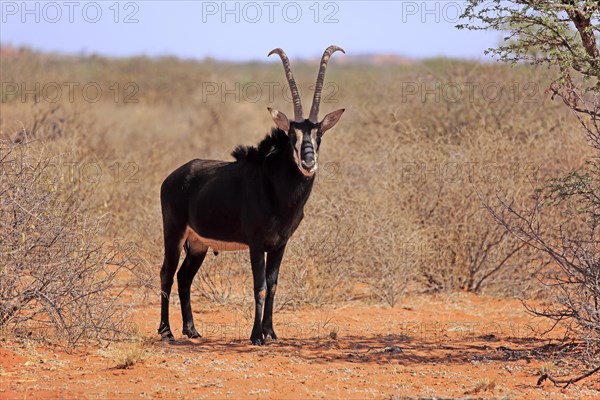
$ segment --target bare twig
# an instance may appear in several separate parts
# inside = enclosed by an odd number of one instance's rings
[[[554,377],[547,373],[541,375],[536,384],[539,386],[546,380],[550,380],[555,386],[563,385],[564,384],[563,388],[567,388],[570,385],[586,378],[594,374],[600,370],[600,366],[599,366],[577,377],[568,379],[559,379]]]

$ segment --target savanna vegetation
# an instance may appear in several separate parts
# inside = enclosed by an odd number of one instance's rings
[[[548,180],[584,166],[594,153],[584,135],[576,134],[580,124],[559,101],[550,99],[551,71],[523,65],[517,66],[446,59],[428,59],[404,65],[352,64],[333,59],[324,92],[323,113],[342,106],[348,110],[337,130],[324,137],[317,183],[306,210],[306,217],[292,241],[282,266],[278,307],[318,306],[355,300],[368,304],[401,305],[403,294],[462,291],[545,300],[549,289],[540,283],[540,274],[550,263],[496,222],[481,200],[499,195],[525,202]],[[149,295],[158,298],[158,271],[163,254],[158,186],[169,172],[191,158],[231,159],[230,153],[236,145],[257,143],[272,127],[267,105],[286,111],[292,107],[280,64],[233,64],[139,57],[122,59],[37,53],[28,49],[3,48],[2,80],[0,221],[2,280],[0,286],[2,324],[23,333],[48,336],[49,330],[69,332],[56,336],[73,344],[84,338],[111,338],[131,331],[123,314]],[[247,306],[250,269],[246,252],[210,255],[196,281],[196,295],[241,309]],[[295,61],[295,75],[306,97],[310,96],[314,65]],[[558,210],[547,217],[558,222],[564,217]]]
[[[496,195],[496,201],[486,200],[486,206],[498,221],[509,232],[539,255],[549,260],[549,266],[540,271],[541,280],[548,290],[551,304],[540,307],[527,307],[532,313],[549,319],[568,327],[568,331],[585,343],[585,353],[590,356],[587,360],[595,360],[600,342],[600,277],[598,226],[598,197],[600,166],[597,161],[600,148],[600,47],[598,43],[600,35],[600,4],[591,0],[571,1],[557,0],[544,2],[533,0],[511,2],[471,0],[462,17],[469,22],[458,26],[462,29],[508,31],[505,40],[496,47],[488,50],[499,59],[513,64],[524,63],[549,68],[552,79],[548,89],[553,98],[560,99],[580,125],[576,133],[585,137],[594,155],[585,165],[553,178],[541,186],[530,200],[517,205],[513,199]],[[600,366],[592,364],[594,368],[577,378],[557,379],[548,373],[543,374],[538,384],[549,378],[554,384],[569,384],[599,371]]]

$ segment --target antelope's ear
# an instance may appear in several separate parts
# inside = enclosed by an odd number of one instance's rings
[[[345,109],[339,109],[328,114],[324,117],[320,124],[320,129],[321,133],[323,133],[335,126],[339,120]]]
[[[283,113],[275,109],[269,108],[268,107],[268,111],[269,111],[276,126],[287,134],[288,134],[290,128],[290,124],[288,119],[286,115]]]

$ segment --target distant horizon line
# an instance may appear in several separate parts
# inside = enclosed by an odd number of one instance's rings
[[[121,55],[110,54],[94,51],[90,51],[83,49],[77,52],[72,52],[57,50],[46,50],[26,45],[22,45],[16,46],[9,43],[0,43],[0,58],[12,52],[29,51],[36,53],[66,57],[80,57],[84,58],[99,57],[114,59],[143,58],[155,59],[174,58],[183,61],[194,61],[201,62],[212,61],[222,63],[240,64],[255,63],[270,63],[278,60],[267,59],[265,53],[265,59],[254,58],[252,59],[238,59],[220,58],[213,56],[200,56],[196,57],[165,53],[165,54],[150,55],[142,52],[137,54]],[[409,65],[416,64],[423,61],[434,59],[464,60],[467,61],[488,62],[495,61],[491,57],[468,57],[441,55],[435,55],[424,57],[414,57],[394,52],[387,51],[383,52],[367,52],[353,54],[341,54],[335,58],[340,62],[349,64],[388,65]],[[320,56],[313,56],[311,57],[301,56],[293,58],[298,62],[316,63],[320,60]]]

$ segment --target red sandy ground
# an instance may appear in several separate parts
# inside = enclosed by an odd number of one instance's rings
[[[204,337],[197,340],[184,339],[178,334],[174,343],[161,342],[154,333],[158,322],[159,302],[140,308],[135,317],[142,335],[149,338],[143,348],[145,359],[126,369],[119,369],[119,355],[128,344],[112,344],[106,348],[86,347],[68,355],[59,348],[52,348],[9,336],[0,345],[0,398],[185,398],[402,398],[406,396],[434,398],[496,398],[521,399],[600,398],[600,382],[595,375],[564,390],[548,382],[536,387],[541,367],[550,368],[555,375],[579,374],[581,366],[572,359],[561,356],[557,333],[541,336],[544,321],[532,319],[518,301],[461,294],[446,297],[416,296],[404,300],[402,306],[394,308],[349,304],[344,307],[277,312],[275,316],[275,329],[281,339],[259,348],[249,345],[250,322],[232,308],[203,305],[212,308],[195,311],[196,326]],[[180,332],[181,320],[176,305],[171,311],[173,332]],[[199,310],[204,302],[196,298],[192,304]]]

